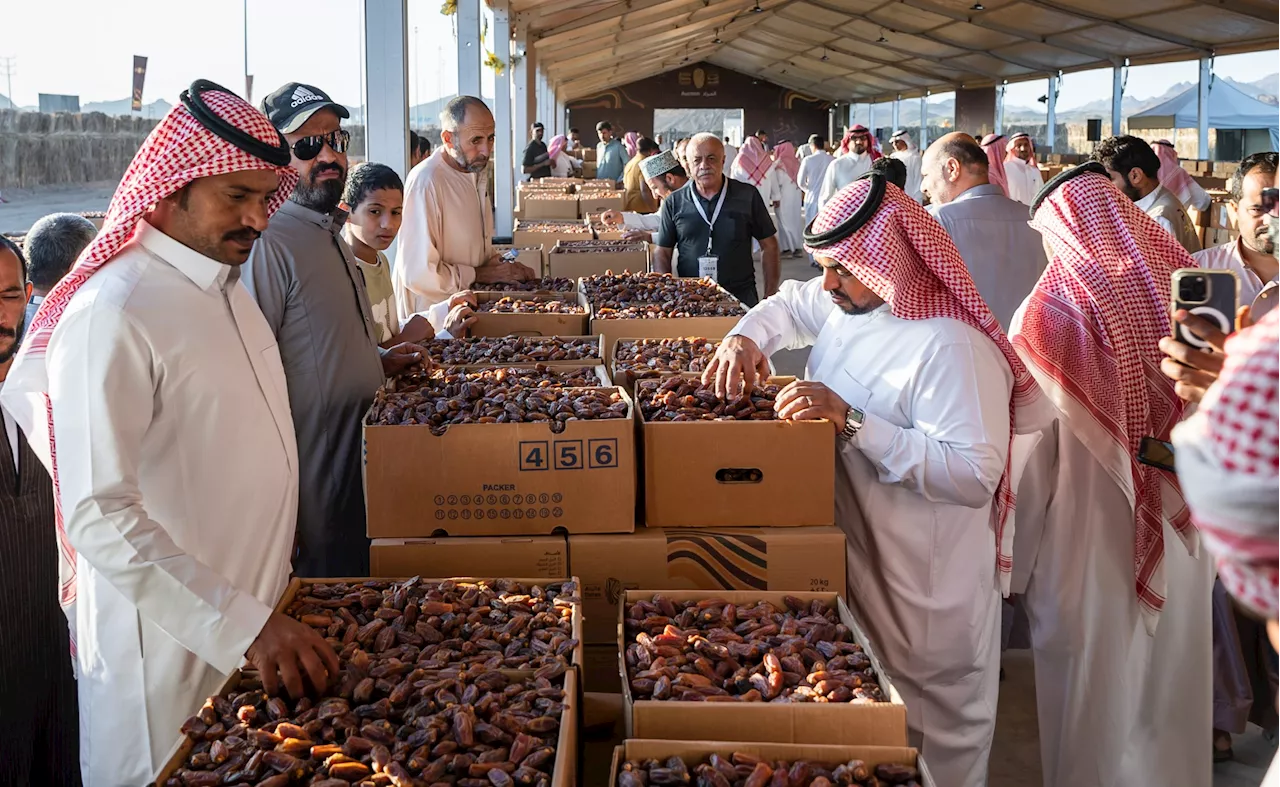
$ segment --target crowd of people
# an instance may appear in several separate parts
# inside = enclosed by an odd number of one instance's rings
[[[715,279],[751,309],[721,345],[702,378],[723,396],[740,396],[779,350],[811,347],[805,376],[777,397],[779,418],[829,421],[838,435],[836,518],[848,541],[848,597],[906,702],[909,728],[941,787],[979,787],[987,782],[999,686],[1003,599],[1016,599],[1031,627],[1044,785],[1209,784],[1211,759],[1249,719],[1273,729],[1278,519],[1276,153],[1249,155],[1229,183],[1239,240],[1201,252],[1183,200],[1198,198],[1146,141],[1125,135],[1100,142],[1093,160],[1042,183],[1031,138],[946,134],[921,152],[907,130],[893,131],[886,157],[870,129],[852,125],[834,150],[817,134],[798,148],[761,131],[733,150],[714,132],[666,142],[598,123],[597,174],[623,188],[626,208],[604,218],[654,245],[653,270]],[[143,785],[163,762],[184,719],[245,659],[261,672],[266,690],[296,697],[324,688],[337,669],[334,651],[310,628],[272,610],[290,576],[365,576],[369,569],[361,470],[361,418],[384,379],[425,360],[420,341],[464,335],[475,320],[475,288],[539,275],[495,250],[489,185],[495,118],[481,99],[460,95],[441,112],[441,144],[427,153],[412,139],[407,179],[382,162],[348,166],[347,110],[315,86],[290,82],[253,107],[220,86],[198,80],[152,131],[122,179],[100,231],[78,216],[52,215],[32,227],[21,248],[0,238],[0,410],[8,442],[0,466],[0,625],[13,634],[0,651],[2,784]],[[1239,284],[1237,326],[1213,324],[1193,309],[1170,313],[1172,273],[1186,267],[1231,271]],[[536,122],[519,166],[531,178],[581,171],[579,131],[550,139]],[[781,280],[781,256],[807,255],[822,273],[806,281]],[[1176,452],[1176,470],[1148,452],[1153,444]],[[1171,318],[1197,342],[1171,339]]]

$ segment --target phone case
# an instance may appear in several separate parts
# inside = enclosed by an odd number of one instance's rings
[[[1237,304],[1238,283],[1237,274],[1229,270],[1194,269],[1177,269],[1172,276],[1171,289],[1172,308],[1171,313],[1172,335],[1178,341],[1200,349],[1206,349],[1210,346],[1172,319],[1172,312],[1182,309],[1215,323],[1224,334],[1234,333]],[[1182,279],[1193,276],[1204,276],[1208,281],[1208,292],[1205,302],[1185,302],[1179,296],[1179,284]]]

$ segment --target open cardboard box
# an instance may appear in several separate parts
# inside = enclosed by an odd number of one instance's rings
[[[641,374],[620,367],[618,359],[619,344],[629,341],[637,341],[654,337],[620,337],[612,342],[606,349],[606,356],[610,359],[609,366],[610,378],[614,383],[623,387],[634,396],[634,386],[636,381],[640,379],[655,379],[670,375],[673,371],[653,369],[645,371]],[[709,337],[690,334],[687,338],[700,338],[718,342],[724,337]],[[657,338],[674,338],[676,337],[655,337]],[[710,357],[704,360],[709,363]],[[700,375],[700,371],[693,372]]]
[[[783,527],[834,524],[835,431],[830,421],[735,421],[647,422],[638,404],[635,410],[641,433],[643,463],[644,522],[647,527],[723,527],[742,526]],[[661,381],[646,380],[637,382],[633,393],[637,403],[646,385]],[[795,378],[774,376],[767,381],[782,387]],[[688,372],[680,376],[695,382],[700,375]]]
[[[638,590],[626,592],[619,600],[617,615],[620,678],[622,682],[627,737],[679,741],[710,740],[845,745],[907,746],[907,709],[865,634],[845,604],[842,594],[826,593],[762,591],[666,591]],[[839,618],[871,660],[887,702],[871,704],[834,703],[704,702],[636,700],[632,697],[625,656],[628,640],[624,625],[626,605],[651,598],[659,592],[676,602],[717,597],[744,607],[763,601],[785,608],[784,597],[790,595],[807,602],[816,599],[835,605]]]
[[[815,527],[680,529],[638,528],[634,533],[607,535],[576,534],[569,537],[570,560],[581,581],[586,640],[591,647],[607,643],[611,650],[617,646],[616,607],[622,592],[644,588],[664,592],[672,590],[795,591],[843,593],[845,588],[845,536],[836,526]],[[614,680],[613,691],[621,690]]]
[[[541,246],[545,249],[550,249],[558,240],[592,240],[593,236],[588,226],[580,220],[544,220],[525,218],[516,222],[512,237],[512,245],[520,247]],[[531,229],[536,226],[541,229]]]
[[[552,774],[551,787],[577,787],[578,747],[578,733],[580,709],[580,680],[577,669],[569,669],[564,674],[564,698],[556,749],[556,761]],[[186,761],[194,745],[193,741],[175,730],[178,739],[169,756],[148,787],[164,787],[165,783]],[[377,577],[305,578],[293,577],[274,609],[282,614],[293,600],[302,584],[347,582],[360,583]],[[242,671],[238,669],[231,673],[215,694],[222,695],[239,687],[243,677]],[[581,604],[574,606],[573,634],[581,642]],[[533,670],[501,670],[511,678],[527,678],[533,675]],[[574,652],[572,663],[579,666],[583,663],[583,647],[580,643]],[[526,584],[543,584],[547,578],[512,578]],[[456,581],[474,581],[475,578],[463,577]],[[425,582],[439,582],[443,579],[426,579]],[[193,714],[200,710],[198,706],[191,709]],[[400,582],[408,577],[395,577]]]
[[[579,218],[579,207],[576,195],[544,195],[533,192],[525,192],[522,201],[522,208],[525,219],[557,219],[570,220]]]
[[[634,422],[629,411],[627,418],[570,421],[556,434],[547,423],[467,424],[449,426],[441,436],[422,426],[364,425],[364,476],[368,538],[503,535],[543,535],[559,532],[632,532],[635,524],[636,475]],[[632,399],[618,389],[631,410]]]
[[[569,560],[566,536],[561,535],[542,536],[459,537],[394,539],[374,539],[370,547],[370,571],[376,575],[388,576],[439,575],[455,572],[472,575],[491,573],[495,576],[517,576],[561,579],[569,576]]]
[[[602,366],[605,350],[602,337],[585,334],[583,335],[559,335],[547,337],[528,337],[530,338],[569,339],[597,339],[597,347],[592,357],[575,360],[570,359],[556,360],[510,361],[483,362],[471,364],[445,364],[432,360],[437,365],[461,366],[463,368],[498,368],[502,367],[527,368],[539,365],[560,369],[590,366]],[[607,373],[607,369],[602,369],[603,373],[598,376],[605,385],[612,385],[612,379]],[[427,350],[431,349],[433,341],[427,343]],[[506,295],[511,293],[501,293]]]
[[[588,190],[579,192],[579,217],[585,217],[589,214],[599,214],[609,210],[623,211],[625,204],[623,192],[619,191]]]
[[[571,251],[558,242],[547,254],[549,276],[579,279],[612,271],[620,273],[624,270],[648,270],[650,251],[648,244],[641,242],[642,247],[632,251]]]
[[[907,747],[860,745],[849,746],[800,744],[727,742],[723,741],[630,739],[615,748],[608,787],[617,787],[617,776],[626,761],[656,759],[662,762],[673,756],[680,756],[691,768],[714,754],[727,758],[734,752],[749,754],[769,762],[807,760],[815,763],[837,765],[856,759],[861,760],[871,767],[883,764],[897,764],[913,766],[920,770],[920,787],[937,787],[923,759],[916,749]]]
[[[588,304],[582,293],[481,292],[476,294],[477,303],[495,302],[505,298],[520,300],[560,300],[577,304],[584,310],[579,313],[512,313],[475,311],[476,322],[470,327],[470,335],[498,337],[516,335],[541,336],[572,335],[587,335],[588,315]]]
[[[618,340],[624,338],[672,338],[686,336],[694,336],[712,339],[722,339],[737,325],[742,316],[639,319],[604,319],[597,317],[592,313],[589,327],[590,333],[603,335],[606,352],[606,364],[613,364],[613,350]],[[579,282],[579,290],[583,285]]]
[[[493,251],[501,253],[513,249],[517,251],[516,261],[530,268],[541,277],[546,276],[546,252],[542,245],[540,243],[527,246],[516,246],[512,244],[494,244]],[[474,283],[471,289],[475,291],[482,291],[485,285],[480,283]]]

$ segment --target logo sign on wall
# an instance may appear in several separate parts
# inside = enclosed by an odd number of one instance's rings
[[[718,92],[715,88],[719,87],[720,75],[718,71],[705,69],[701,67],[691,69],[678,72],[678,83],[681,88],[693,87],[693,90],[681,90],[681,97],[699,97],[708,98],[715,97]]]

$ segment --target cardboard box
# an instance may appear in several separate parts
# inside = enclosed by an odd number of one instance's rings
[[[726,758],[735,752],[753,755],[767,762],[805,760],[824,765],[842,764],[854,759],[861,760],[871,767],[883,764],[898,764],[916,767],[920,772],[919,784],[923,787],[937,787],[924,761],[915,748],[883,746],[831,746],[804,744],[739,743],[692,740],[663,740],[629,739],[615,749],[608,783],[609,787],[617,787],[617,775],[626,761],[653,759],[663,761],[673,756],[680,756],[692,770],[694,765],[704,761],[714,753]]]
[[[570,220],[578,218],[578,200],[576,195],[557,195],[553,197],[545,197],[539,194],[526,193],[522,202],[522,209],[526,219],[545,219]]]
[[[556,758],[551,777],[551,787],[577,787],[579,723],[581,704],[581,688],[578,673],[574,670],[568,670],[564,675],[564,697],[556,748]],[[176,742],[164,764],[147,787],[162,787],[175,772],[184,765],[194,745],[192,741],[175,730]],[[235,670],[215,693],[222,696],[240,686],[242,678],[241,670]],[[325,581],[293,578],[276,610],[283,610],[301,582]],[[520,671],[507,671],[512,676],[522,675]],[[200,708],[191,708],[193,714]],[[326,581],[341,581],[336,578]]]
[[[1206,228],[1203,243],[1204,248],[1222,245],[1235,241],[1239,236],[1238,230],[1221,228]]]
[[[626,603],[653,598],[654,590],[627,591],[618,605],[619,670],[622,681],[627,737],[683,741],[707,738],[715,740],[844,745],[907,746],[906,706],[890,680],[867,637],[844,603],[842,594],[825,593],[746,591],[662,591],[664,595],[676,602],[713,597],[746,607],[764,600],[784,607],[783,596],[792,595],[804,601],[818,599],[835,606],[840,619],[870,658],[887,702],[871,704],[834,703],[706,702],[636,700],[632,697],[624,657],[626,637],[622,622]]]
[[[1218,190],[1225,189],[1226,185],[1226,179],[1209,175],[1196,175],[1192,177],[1201,187],[1207,190]]]
[[[587,662],[590,669],[592,649],[607,642],[616,659],[617,628],[616,611],[619,599],[626,590],[650,589],[658,591],[679,590],[802,591],[840,593],[845,592],[845,537],[837,527],[679,529],[638,528],[632,535],[572,535],[569,539],[570,561],[581,581],[585,637],[588,647]],[[588,677],[592,691],[606,691]],[[621,691],[613,668],[614,691]]]
[[[591,333],[603,335],[606,351],[606,365],[612,364],[612,353],[617,341],[623,338],[669,338],[685,336],[694,336],[712,339],[723,339],[737,324],[741,316],[644,319],[601,319],[593,316],[589,325]]]
[[[549,276],[579,279],[611,271],[621,274],[625,269],[637,272],[648,270],[650,251],[647,243],[639,242],[635,251],[602,251],[598,252],[568,251],[561,242],[549,250],[547,257]]]
[[[519,300],[561,300],[578,304],[585,310],[580,313],[511,313],[476,311],[476,320],[469,331],[472,336],[498,336],[521,335],[541,336],[570,335],[585,335],[588,322],[587,301],[581,293],[530,293],[478,292],[476,296],[478,304],[500,300],[507,297]]]
[[[1229,204],[1225,201],[1213,201],[1208,211],[1209,217],[1209,226],[1215,229],[1229,229],[1233,230],[1237,229],[1236,217]]]
[[[548,251],[560,240],[589,240],[593,237],[589,226],[581,221],[524,219],[516,222],[511,244],[521,247],[541,246]]]
[[[583,691],[582,734],[579,743],[581,755],[581,786],[586,787],[602,787],[609,784],[614,749],[625,741],[622,697],[620,693],[609,694]]]
[[[636,341],[644,337],[622,337],[606,348],[606,354],[611,360],[608,367],[611,381],[615,384],[623,387],[634,397],[634,383],[639,379],[659,378],[671,374],[670,370],[651,369],[639,370],[634,371],[620,367],[617,358],[620,345],[625,342]],[[703,337],[691,336],[690,338],[700,338],[715,342],[718,348],[718,340]],[[711,356],[709,355],[702,361],[704,365],[710,361]],[[701,369],[681,371],[692,371],[701,375]]]
[[[618,672],[619,655],[617,641],[616,622],[611,621],[614,615],[610,614],[610,643],[601,645],[592,644],[585,646],[582,670],[584,691],[614,695],[621,695],[622,687]],[[615,603],[609,608],[611,613],[617,608]],[[584,617],[584,632],[587,625]]]
[[[595,178],[597,174],[597,163],[592,159],[591,161],[584,161],[582,168],[582,173],[584,178]],[[594,151],[592,151],[592,155],[594,156]]]
[[[450,426],[441,436],[422,426],[363,426],[365,463],[363,468],[367,515],[367,535],[371,538],[501,535],[542,535],[557,532],[632,532],[635,524],[636,479],[634,422],[629,419],[571,421],[557,434],[546,423],[468,424]]]
[[[444,576],[452,574],[475,576],[490,574],[496,577],[534,577],[546,579],[563,579],[569,577],[569,567],[567,541],[563,535],[548,536],[528,536],[457,538],[374,539],[370,548],[370,571],[377,576]]]
[[[581,146],[570,152],[572,157],[581,159],[586,163],[595,163],[597,158],[597,150],[595,146],[590,145]]]
[[[584,191],[579,194],[579,217],[585,217],[589,214],[598,214],[610,210],[622,211],[624,207],[624,197],[621,191]]]
[[[493,244],[493,250],[500,253],[515,249],[517,253],[516,261],[529,267],[538,273],[540,277],[546,276],[546,251],[540,243],[526,246],[518,246],[511,244]],[[478,283],[473,287],[474,291],[483,289],[484,285]]]
[[[646,527],[722,527],[745,526],[776,527],[834,524],[835,431],[829,421],[730,421],[648,422],[636,407],[642,438],[644,505],[644,520]],[[795,378],[770,378],[773,383],[783,385]],[[644,386],[645,381],[636,385],[637,402]]]

